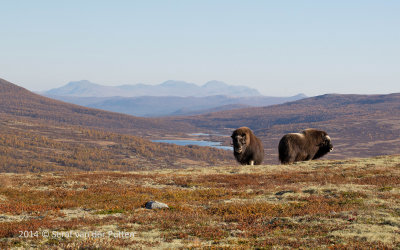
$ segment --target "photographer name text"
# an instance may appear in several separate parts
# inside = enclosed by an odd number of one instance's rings
[[[135,234],[134,232],[118,231],[109,231],[105,232],[97,231],[89,231],[85,232],[79,231],[51,231],[45,230],[43,231],[19,231],[19,237],[22,238],[44,237],[45,238],[73,238],[71,237],[80,238],[103,238],[107,237],[118,238],[134,238]]]

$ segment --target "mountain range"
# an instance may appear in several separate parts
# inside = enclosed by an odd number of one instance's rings
[[[188,133],[205,133],[214,134],[206,140],[224,141],[224,145],[230,145],[230,135],[234,129],[243,126],[249,127],[262,141],[265,147],[265,163],[277,163],[277,146],[280,139],[286,133],[297,132],[309,127],[325,130],[332,139],[335,150],[323,158],[334,159],[340,159],[358,157],[366,157],[400,153],[400,93],[396,93],[384,95],[366,95],[328,94],[265,107],[253,107],[221,111],[198,115],[155,118],[143,118],[74,105],[37,95],[4,80],[0,80],[0,116],[3,120],[25,121],[27,131],[30,131],[35,123],[55,126],[61,128],[76,126],[138,136],[149,139],[189,138]],[[50,133],[54,130],[44,127],[42,133]],[[159,150],[162,146],[151,146],[152,150]],[[226,135],[226,137],[216,135]]]
[[[253,96],[260,96],[261,94],[255,89],[244,86],[233,86],[220,81],[210,81],[201,86],[191,83],[180,81],[169,80],[157,85],[138,84],[132,85],[106,86],[90,82],[86,80],[70,82],[66,85],[58,88],[52,89],[43,93],[44,95],[61,96],[88,97],[113,97],[117,96],[124,97],[151,96],[159,96],[200,97],[218,95],[223,95],[236,97]]]
[[[217,111],[222,111],[240,108],[266,106],[304,99],[306,95],[300,94],[292,97],[270,97],[264,96],[242,97],[232,97],[223,95],[219,95],[200,97],[157,96],[125,97],[87,97],[61,96],[45,95],[48,97],[67,102],[88,107],[143,117],[149,117],[183,115],[189,115],[202,114]]]
[[[142,84],[114,86],[114,87],[95,84],[85,80],[83,81],[71,82],[62,87],[41,93],[43,95],[55,99],[79,105],[143,117],[149,117],[179,115],[191,115],[207,113],[215,111],[231,110],[236,108],[257,107],[283,103],[297,100],[307,97],[303,94],[288,97],[281,97],[263,96],[257,90],[242,86],[235,86],[217,81],[210,81],[202,86],[180,81],[167,81],[158,85],[146,85]]]

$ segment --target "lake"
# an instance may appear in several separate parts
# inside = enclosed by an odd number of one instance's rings
[[[216,136],[229,137],[229,135],[226,135],[218,133],[214,133],[210,134],[206,133],[191,133],[187,135],[192,136],[209,136],[213,135],[211,136]]]
[[[215,148],[227,150],[232,150],[232,147],[228,146],[222,146],[220,142],[207,141],[201,140],[152,140],[152,142],[170,143],[182,146],[190,145],[205,146],[213,147]]]

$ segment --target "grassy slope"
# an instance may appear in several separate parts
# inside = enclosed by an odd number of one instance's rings
[[[124,171],[145,170],[169,168],[206,167],[234,163],[232,153],[225,150],[197,146],[187,147],[161,143],[153,143],[138,137],[73,126],[47,124],[43,122],[2,119],[0,114],[0,172],[12,172],[16,173],[60,171],[78,171],[115,170]]]
[[[340,161],[326,160],[299,163],[289,166],[274,165],[252,166],[230,166],[176,170],[165,170],[133,172],[83,172],[66,173],[54,172],[38,174],[0,174],[0,248],[37,246],[48,247],[74,248],[91,246],[132,248],[145,247],[202,247],[207,246],[250,247],[326,247],[367,248],[400,247],[400,155],[360,159],[353,159]],[[50,239],[41,237],[19,238],[19,230],[61,232],[127,231],[136,233],[134,238],[123,239],[110,237],[92,238],[67,237]],[[156,200],[170,204],[170,209],[154,211],[141,208],[147,200]]]

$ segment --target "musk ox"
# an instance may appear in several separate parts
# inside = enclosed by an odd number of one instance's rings
[[[282,164],[290,164],[297,161],[304,161],[311,160],[319,158],[332,151],[333,147],[331,140],[327,133],[323,131],[315,129],[306,129],[299,133],[290,133],[283,136],[279,143],[278,149],[279,151],[279,159]]]
[[[233,132],[231,138],[232,136],[234,155],[238,162],[243,165],[259,165],[263,162],[264,152],[263,146],[261,142],[248,127],[240,127]]]

